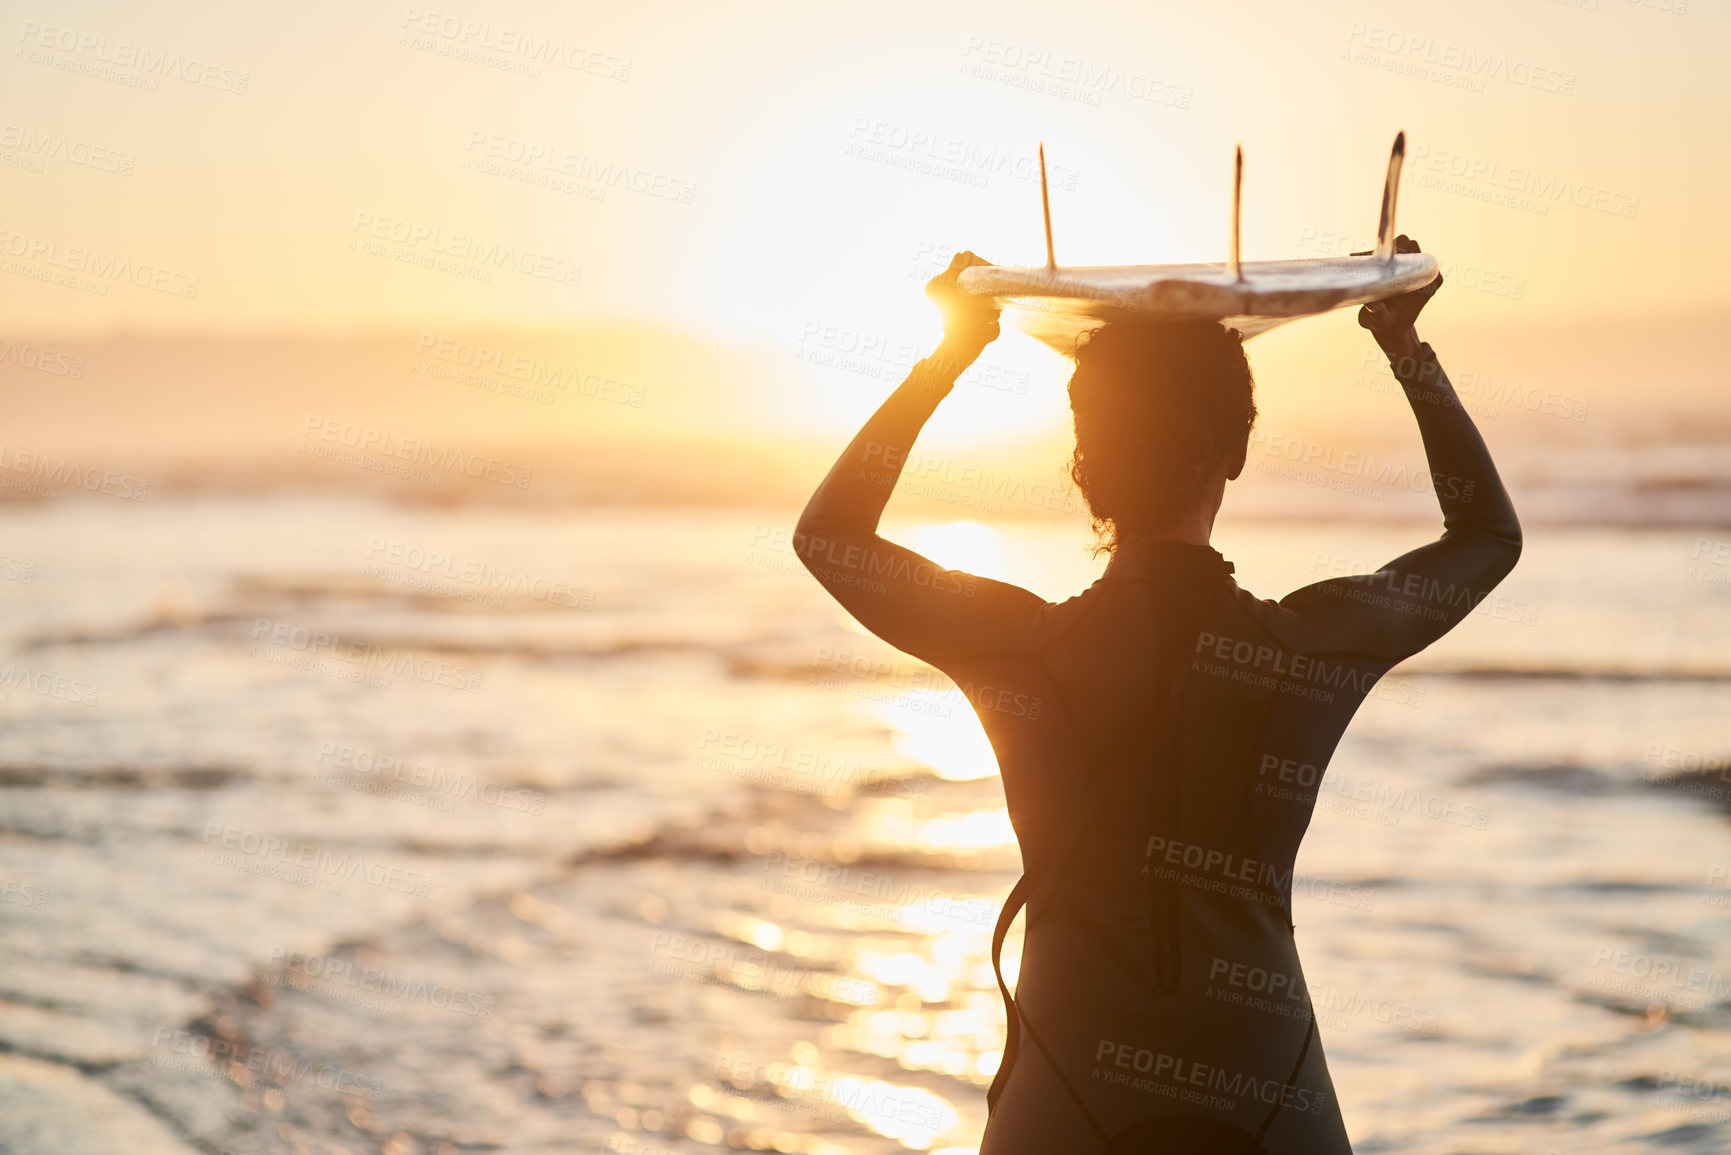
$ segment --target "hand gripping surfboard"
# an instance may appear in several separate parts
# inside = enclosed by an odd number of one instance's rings
[[[966,292],[997,297],[1015,325],[1061,352],[1071,353],[1079,333],[1113,319],[1216,320],[1248,337],[1294,319],[1388,298],[1427,285],[1437,274],[1437,261],[1430,253],[1396,254],[1395,208],[1405,148],[1403,132],[1394,141],[1383,192],[1377,242],[1370,254],[1344,257],[1242,262],[1238,249],[1243,164],[1242,147],[1236,151],[1229,260],[1223,264],[1207,263],[1064,267],[1056,264],[1042,144],[1039,154],[1047,252],[1045,267],[975,266],[962,271],[958,284]]]

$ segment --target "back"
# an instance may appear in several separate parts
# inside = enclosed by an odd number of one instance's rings
[[[868,630],[950,674],[973,703],[994,746],[1027,874],[1008,907],[1026,895],[1029,913],[1014,1017],[981,1155],[1086,1150],[1139,1118],[1184,1113],[1225,1121],[1275,1152],[1349,1152],[1292,938],[1291,872],[1328,760],[1353,713],[1383,672],[1451,630],[1515,565],[1521,532],[1488,452],[1427,344],[1392,365],[1418,420],[1444,520],[1443,535],[1370,573],[1315,583],[1272,603],[1237,588],[1230,564],[1206,546],[1151,541],[1120,547],[1102,579],[1079,596],[1054,605],[1017,586],[945,570],[875,531],[902,459],[942,394],[916,374],[867,423],[809,502],[795,538],[804,564]]]
[[[1310,1007],[1291,931],[1292,868],[1327,761],[1359,702],[1391,662],[1368,654],[1306,652],[1280,633],[1281,608],[1238,589],[1228,564],[1206,547],[1167,543],[1121,552],[1100,583],[1036,619],[1033,630],[998,653],[938,663],[967,691],[997,752],[1010,812],[1037,895],[1030,908],[1016,996],[1038,1055],[1017,1055],[992,1130],[1017,1137],[1015,1150],[1068,1140],[1033,1136],[1054,1115],[1080,1115],[1064,1098],[1077,1097],[1108,1134],[1162,1109],[1211,1115],[1255,1133],[1275,1116],[1296,1110],[1306,1118],[1288,1126],[1325,1143],[1342,1132],[1320,1053],[1308,1080],[1299,1068],[1310,1036]],[[999,702],[1038,703],[1037,709],[1000,711]]]

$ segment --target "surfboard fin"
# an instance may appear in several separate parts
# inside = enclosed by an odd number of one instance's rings
[[[1382,199],[1377,241],[1373,254],[1376,258],[1387,260],[1395,256],[1396,220],[1396,202],[1405,149],[1404,130],[1397,133],[1389,162]]]
[[[1244,278],[1241,270],[1240,251],[1240,230],[1243,165],[1243,153],[1241,144],[1235,147],[1235,160],[1231,217],[1230,257],[1227,272],[1235,282],[1243,282]]]
[[[1038,147],[1039,166],[1047,259],[1046,267],[1048,271],[1055,271],[1057,267],[1055,256],[1044,148],[1042,140]]]

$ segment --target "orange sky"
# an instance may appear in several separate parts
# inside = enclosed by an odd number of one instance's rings
[[[166,332],[235,335],[588,325],[618,317],[687,329],[802,361],[861,347],[895,359],[937,332],[918,285],[957,247],[1015,264],[1041,257],[1033,147],[1044,138],[1056,175],[1053,210],[1060,259],[1075,263],[1222,258],[1232,144],[1246,146],[1244,253],[1254,259],[1342,252],[1370,241],[1388,142],[1403,127],[1412,145],[1400,222],[1440,258],[1453,286],[1434,308],[1439,326],[1548,326],[1594,317],[1641,321],[1680,310],[1731,314],[1731,244],[1718,203],[1727,181],[1731,89],[1719,56],[1731,33],[1723,7],[1680,0],[1490,0],[1446,7],[1380,3],[1183,5],[1047,3],[820,5],[731,0],[704,4],[297,5],[293,10],[190,3],[152,11],[96,2],[12,7],[0,97],[4,336]],[[1061,372],[1032,342],[1007,341],[994,355],[1006,381]],[[1053,393],[985,426],[1015,432],[1062,416],[1062,394]],[[834,407],[849,421],[888,387],[856,377]],[[1313,341],[1307,337],[1260,339],[1269,356]]]

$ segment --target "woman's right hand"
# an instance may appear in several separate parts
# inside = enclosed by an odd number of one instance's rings
[[[944,329],[944,345],[953,353],[971,362],[1000,332],[999,317],[1001,309],[993,297],[965,292],[959,288],[959,276],[965,268],[992,264],[971,252],[965,251],[954,255],[949,267],[928,283],[925,294],[938,305],[942,314]]]

